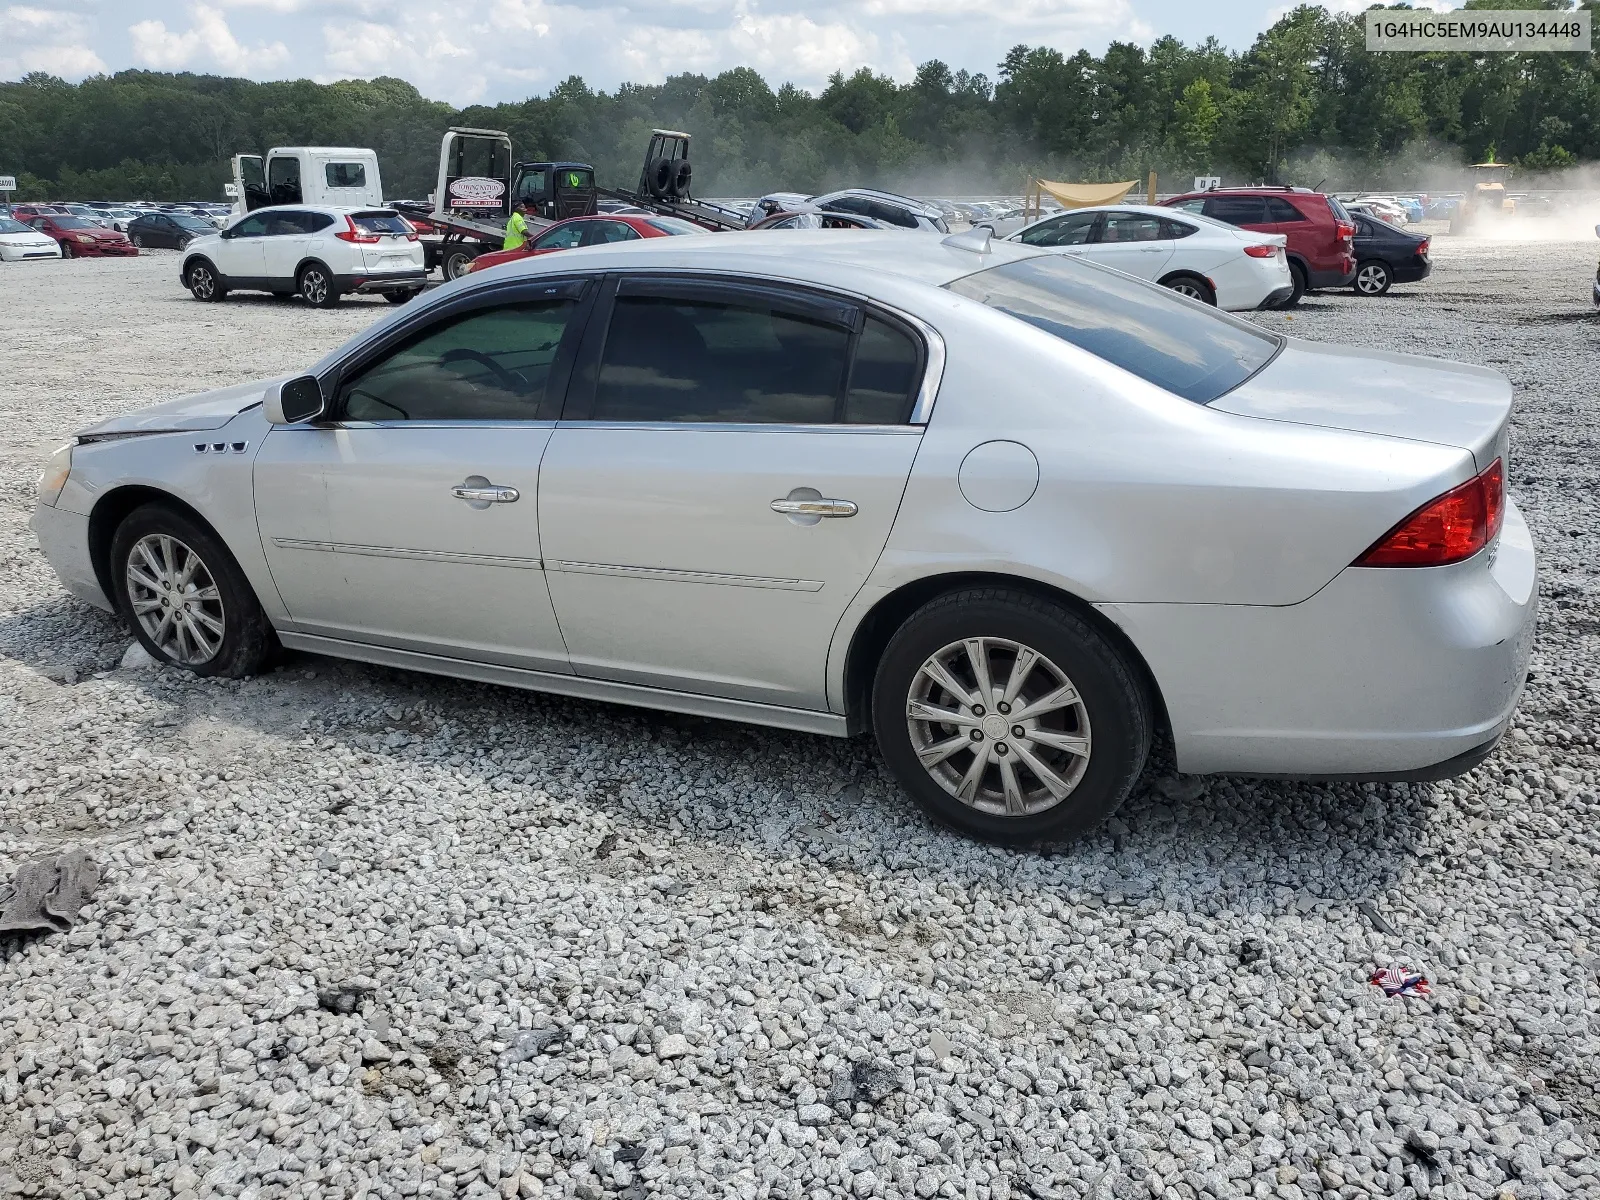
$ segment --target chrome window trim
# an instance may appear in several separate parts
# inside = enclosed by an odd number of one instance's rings
[[[559,427],[565,429],[598,429],[666,431],[691,431],[725,433],[743,432],[848,434],[857,433],[892,436],[922,436],[923,428],[917,425],[882,425],[830,423],[805,424],[801,423],[756,423],[722,422],[586,420],[561,420]]]
[[[558,423],[552,419],[517,420],[432,419],[419,421],[398,420],[380,421],[359,421],[305,422],[274,426],[273,430],[326,430],[333,429],[351,431],[378,429],[502,429],[510,430],[553,429]]]

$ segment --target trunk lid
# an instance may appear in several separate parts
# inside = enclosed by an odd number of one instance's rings
[[[209,430],[221,428],[242,411],[262,402],[267,388],[280,379],[238,385],[199,394],[142,409],[110,419],[80,431],[77,436],[87,440],[137,434]]]
[[[1457,447],[1470,451],[1480,471],[1505,452],[1507,427],[1512,401],[1511,381],[1492,369],[1433,358],[1292,340],[1279,355],[1251,379],[1211,403],[1212,408],[1243,416],[1343,429]]]

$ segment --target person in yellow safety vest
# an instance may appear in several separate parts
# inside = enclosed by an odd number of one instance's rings
[[[502,250],[512,250],[522,247],[528,240],[528,227],[525,214],[532,211],[532,202],[524,198],[513,212],[507,225]]]

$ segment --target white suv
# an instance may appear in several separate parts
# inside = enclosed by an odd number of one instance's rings
[[[199,301],[219,301],[230,290],[266,291],[285,296],[297,294],[316,307],[330,307],[345,293],[381,293],[390,303],[402,303],[421,293],[426,281],[424,249],[415,230],[395,210],[380,208],[352,208],[297,205],[256,209],[216,234],[198,237],[187,245],[179,278]]]

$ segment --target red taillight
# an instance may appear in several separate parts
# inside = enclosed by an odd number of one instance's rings
[[[1425,257],[1429,252],[1431,244],[1431,238],[1424,238],[1417,247],[1416,252],[1419,256]]]
[[[1337,236],[1343,239],[1353,239],[1355,231],[1355,227],[1353,223],[1340,220],[1336,222],[1336,228]]]
[[[418,227],[404,217],[399,218],[407,230],[407,241],[419,241]]]
[[[347,227],[345,230],[335,232],[335,237],[346,242],[361,244],[377,244],[380,240],[380,235],[373,233],[366,233],[357,228],[348,213],[345,218]]]
[[[1277,248],[1271,245],[1258,244],[1246,246],[1243,252],[1248,256],[1255,258],[1270,258],[1275,256]]]
[[[1496,459],[1483,473],[1436,498],[1405,519],[1354,562],[1357,567],[1383,567],[1441,566],[1459,562],[1481,551],[1499,533],[1504,511],[1504,485],[1502,460]]]

